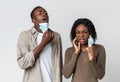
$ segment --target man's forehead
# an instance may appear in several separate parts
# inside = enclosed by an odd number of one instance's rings
[[[40,7],[38,8],[36,8],[35,11],[38,10],[42,10],[46,11],[44,8]]]

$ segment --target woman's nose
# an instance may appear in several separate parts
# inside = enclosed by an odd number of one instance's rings
[[[80,38],[81,37],[84,35],[81,31],[79,34]]]

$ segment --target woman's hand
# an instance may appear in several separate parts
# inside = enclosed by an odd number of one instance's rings
[[[93,47],[89,47],[87,48],[89,61],[93,61],[94,57],[94,54]]]
[[[80,42],[78,42],[76,38],[72,41],[73,46],[75,50],[75,54],[79,54],[80,52]]]

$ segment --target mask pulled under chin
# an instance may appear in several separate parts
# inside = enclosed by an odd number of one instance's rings
[[[39,23],[39,27],[43,33],[48,30],[48,23]]]

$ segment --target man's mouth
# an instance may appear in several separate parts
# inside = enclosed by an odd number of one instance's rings
[[[43,21],[48,22],[48,18],[44,18]]]

